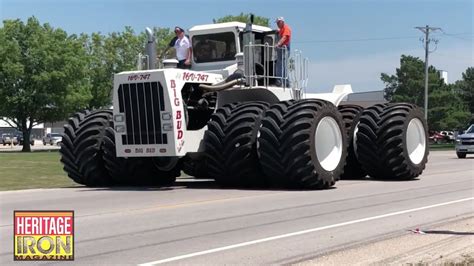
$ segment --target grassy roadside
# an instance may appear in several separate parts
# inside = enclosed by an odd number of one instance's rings
[[[35,152],[31,153],[11,152],[6,152],[4,153],[0,153],[0,191],[37,188],[46,188],[65,187],[76,186],[76,184],[70,180],[62,169],[61,163],[59,162],[60,156],[58,152]]]
[[[429,148],[431,151],[442,150],[455,150],[455,145],[453,144],[431,144],[430,143]]]

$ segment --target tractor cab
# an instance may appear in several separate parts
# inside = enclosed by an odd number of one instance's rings
[[[244,52],[244,33],[246,30],[246,24],[239,22],[229,22],[224,23],[201,25],[192,27],[189,31],[190,39],[193,49],[192,70],[213,72],[215,71],[219,72],[234,65],[238,63],[236,55]],[[251,30],[254,40],[253,44],[262,45],[266,43],[270,46],[274,45],[276,37],[276,32],[270,28],[256,25],[252,25]]]

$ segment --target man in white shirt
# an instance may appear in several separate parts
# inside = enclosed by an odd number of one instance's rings
[[[189,69],[191,65],[192,51],[191,44],[189,40],[185,35],[183,29],[179,27],[175,27],[175,31],[174,31],[177,37],[177,39],[174,45],[178,62],[178,68],[185,69]]]

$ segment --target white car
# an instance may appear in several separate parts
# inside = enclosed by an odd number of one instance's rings
[[[459,135],[457,139],[456,140],[456,144],[455,149],[456,147],[456,153],[458,158],[465,158],[467,154],[474,154],[474,124],[472,124],[464,133],[464,134]]]
[[[446,136],[448,137],[446,138],[448,138],[450,142],[454,142],[455,138],[454,136],[454,132],[452,131],[441,131],[440,134]]]
[[[43,138],[43,145],[48,145],[46,144],[55,145],[59,145],[62,141],[62,135],[58,133],[49,133],[44,137]]]

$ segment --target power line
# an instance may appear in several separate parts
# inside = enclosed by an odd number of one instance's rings
[[[474,35],[471,34],[473,33],[463,34],[451,34],[447,33],[441,29],[442,34],[446,36],[454,38],[468,41],[472,41],[472,40],[474,36]],[[469,39],[461,37],[459,37],[464,35],[468,35],[472,38]]]
[[[374,41],[394,40],[409,39],[419,38],[418,37],[418,36],[406,36],[402,37],[389,37],[375,38],[371,38],[351,39],[345,39],[325,40],[317,40],[307,41],[293,42],[296,43],[323,43],[342,42],[355,42]]]

